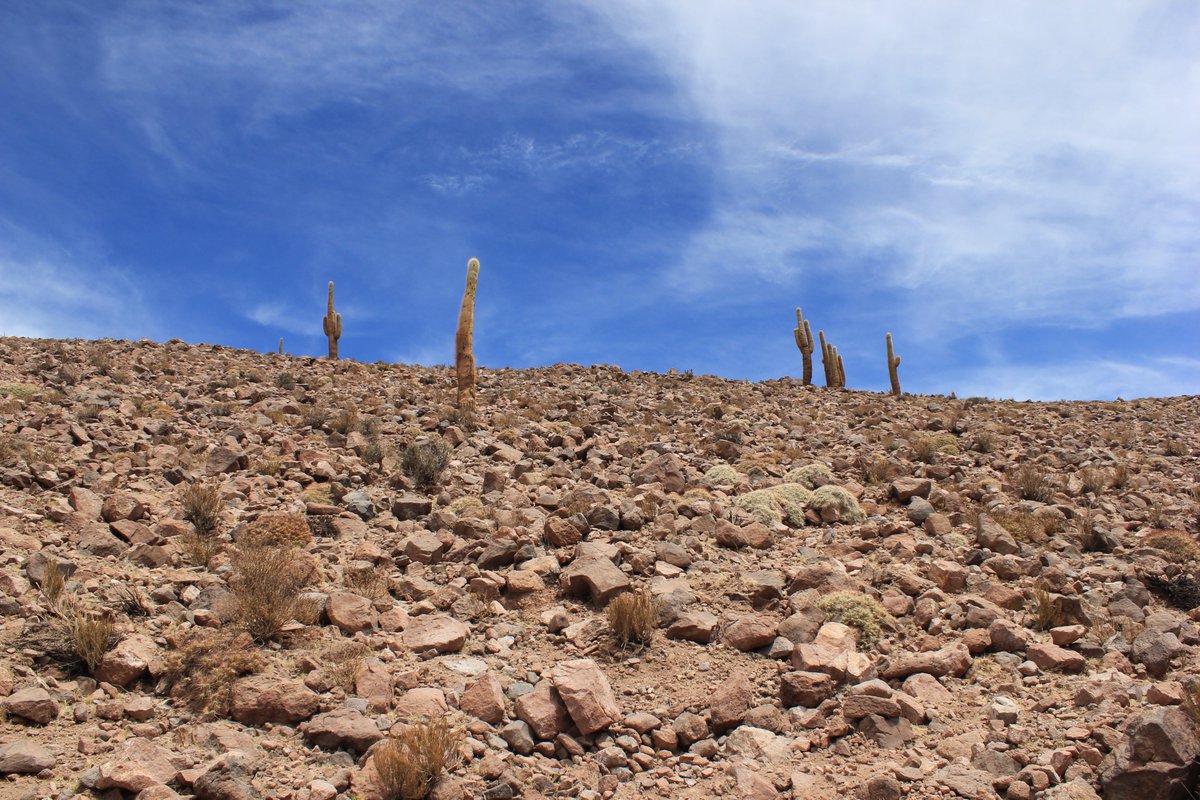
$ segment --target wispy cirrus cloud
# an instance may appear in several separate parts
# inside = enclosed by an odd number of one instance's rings
[[[863,1],[834,4],[757,3],[752,11],[713,0],[660,0],[648,3],[595,4],[617,30],[652,53],[683,90],[681,103],[719,132],[718,197],[708,223],[694,233],[667,279],[689,292],[730,297],[729,284],[747,281],[801,287],[815,279],[836,280],[846,293],[866,280],[894,289],[894,315],[912,320],[915,335],[971,334],[998,324],[1053,321],[1065,325],[1096,324],[1110,318],[1200,310],[1200,261],[1200,74],[1193,44],[1200,35],[1200,14],[1186,7],[1160,3],[1093,2],[980,4],[928,3],[916,7]]]

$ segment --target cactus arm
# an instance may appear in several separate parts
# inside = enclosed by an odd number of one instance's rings
[[[474,310],[478,276],[480,265],[477,259],[473,258],[468,261],[467,280],[459,316],[455,350],[456,358],[457,398],[459,409],[470,414],[476,411],[476,385],[477,371],[473,351],[473,330]]]

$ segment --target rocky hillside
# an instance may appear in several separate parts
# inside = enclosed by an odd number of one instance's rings
[[[452,798],[997,798],[1190,798],[1198,739],[1200,398],[1031,404],[809,388],[792,379],[753,384],[703,376],[627,373],[610,366],[481,371],[477,418],[455,413],[450,369],[291,358],[203,345],[0,339],[0,775],[0,797],[375,799],[407,795]]]

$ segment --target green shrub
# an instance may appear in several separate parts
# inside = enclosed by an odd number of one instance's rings
[[[881,631],[880,623],[887,615],[881,605],[872,598],[862,593],[847,591],[838,591],[820,598],[816,606],[832,620],[856,628],[859,632],[859,644],[864,647],[871,647],[878,641]]]
[[[788,524],[793,527],[802,527],[806,524],[805,509],[813,494],[809,490],[799,483],[785,483],[766,489],[782,509]]]
[[[704,481],[707,486],[712,487],[724,485],[731,485],[736,483],[738,479],[737,471],[731,466],[727,464],[718,464],[707,471],[704,476]]]
[[[867,518],[855,498],[845,489],[839,486],[827,485],[818,488],[812,494],[807,506],[820,514],[823,520],[834,522],[861,523]]]
[[[438,482],[450,459],[450,450],[444,441],[439,438],[432,440],[409,445],[401,452],[400,463],[402,471],[419,487],[426,487],[434,485]]]
[[[825,484],[832,483],[834,479],[830,469],[823,464],[813,463],[790,471],[784,476],[784,482],[799,484],[805,488],[811,490]]]
[[[764,525],[773,526],[781,522],[783,517],[782,512],[775,496],[769,489],[759,489],[740,496],[736,499],[735,504],[738,508],[748,513],[756,520]]]

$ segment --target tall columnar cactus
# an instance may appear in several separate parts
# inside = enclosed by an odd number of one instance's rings
[[[328,339],[328,356],[330,360],[338,360],[338,340],[342,333],[342,315],[334,311],[334,284],[331,280],[328,285],[327,313],[323,320],[323,330]]]
[[[801,307],[796,307],[797,325],[794,332],[796,343],[802,354],[803,362],[803,385],[811,385],[812,379],[812,354],[814,350],[814,343],[809,322],[802,317]]]
[[[845,388],[846,382],[843,358],[834,346],[833,350],[834,356],[834,363],[836,370],[836,384],[838,388]]]
[[[279,340],[278,349],[278,355],[284,355],[284,339],[282,336]]]
[[[476,409],[476,369],[473,351],[473,331],[474,309],[478,275],[480,265],[477,259],[471,258],[468,263],[466,286],[461,306],[456,337],[456,368],[458,408],[465,413],[474,414]]]
[[[901,357],[894,354],[892,335],[889,331],[886,335],[887,359],[891,388],[891,394],[894,396],[901,396],[901,391],[898,375],[898,367],[901,362]]]
[[[831,358],[830,347],[825,338],[824,332],[819,330],[818,333],[822,359],[822,363],[825,379],[825,385],[828,387],[833,385],[832,356]]]

